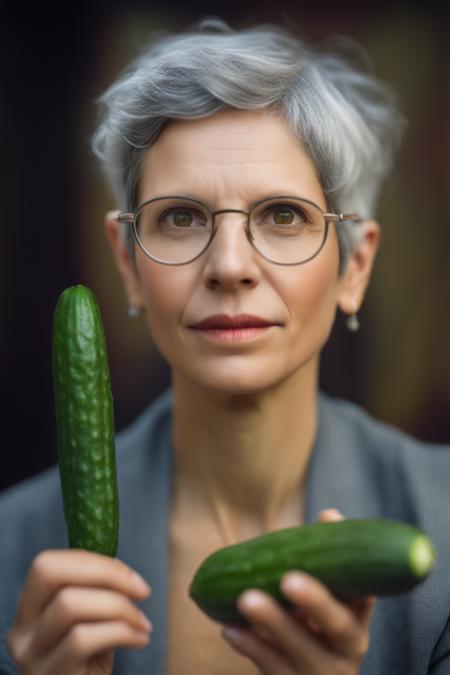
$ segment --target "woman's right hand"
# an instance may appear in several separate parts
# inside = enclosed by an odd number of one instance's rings
[[[63,550],[47,550],[38,554],[34,559],[22,590],[15,618],[7,637],[7,646],[22,675],[109,675],[112,671],[114,649],[120,647],[141,648],[148,644],[152,626],[133,602],[147,598],[152,589],[133,570],[120,560],[78,549]]]

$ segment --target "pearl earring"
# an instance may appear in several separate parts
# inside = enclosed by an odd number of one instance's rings
[[[129,317],[134,318],[138,317],[141,313],[141,310],[137,305],[133,304],[131,305],[130,305],[128,309],[128,313]]]
[[[354,312],[350,315],[348,317],[346,321],[347,328],[352,332],[356,332],[359,330],[360,324],[356,311],[356,302],[354,299],[353,302]]]

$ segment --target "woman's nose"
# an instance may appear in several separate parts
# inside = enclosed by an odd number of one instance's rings
[[[257,259],[257,253],[247,237],[246,231],[247,219],[245,215],[240,213],[221,213],[216,215],[215,223],[217,230],[209,247],[205,253],[206,259],[204,269],[204,282],[210,288],[220,287],[231,289],[243,286],[248,287],[254,287],[260,279],[260,271]]]

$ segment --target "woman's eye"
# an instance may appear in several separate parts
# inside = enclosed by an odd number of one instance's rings
[[[306,218],[304,214],[300,211],[293,207],[286,205],[287,206],[281,205],[282,206],[271,207],[269,214],[273,224],[279,225],[283,225],[300,224],[306,222]]]
[[[280,208],[273,211],[274,222],[277,224],[288,224],[293,223],[294,215],[291,209],[284,208]]]
[[[193,216],[191,212],[186,210],[181,211],[177,211],[173,213],[173,223],[178,227],[188,227],[192,224],[193,220]]]
[[[171,209],[162,213],[159,218],[159,222],[181,229],[186,229],[194,227],[205,227],[208,223],[207,217],[200,212],[190,209],[182,208],[184,209]]]

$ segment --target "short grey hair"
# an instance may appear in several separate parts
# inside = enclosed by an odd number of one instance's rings
[[[135,210],[143,154],[157,139],[165,124],[171,120],[201,118],[228,109],[252,110],[265,109],[280,113],[285,117],[315,165],[318,177],[330,208],[340,213],[356,212],[365,219],[372,217],[383,180],[391,169],[393,154],[401,138],[405,120],[397,109],[393,91],[375,76],[367,53],[356,41],[343,36],[336,36],[315,47],[292,29],[270,23],[235,30],[219,17],[205,17],[181,32],[155,31],[139,54],[108,89],[98,98],[99,112],[98,126],[92,138],[92,150],[99,160],[120,209],[126,211]],[[361,227],[346,223],[338,230],[342,269],[360,238]]]

